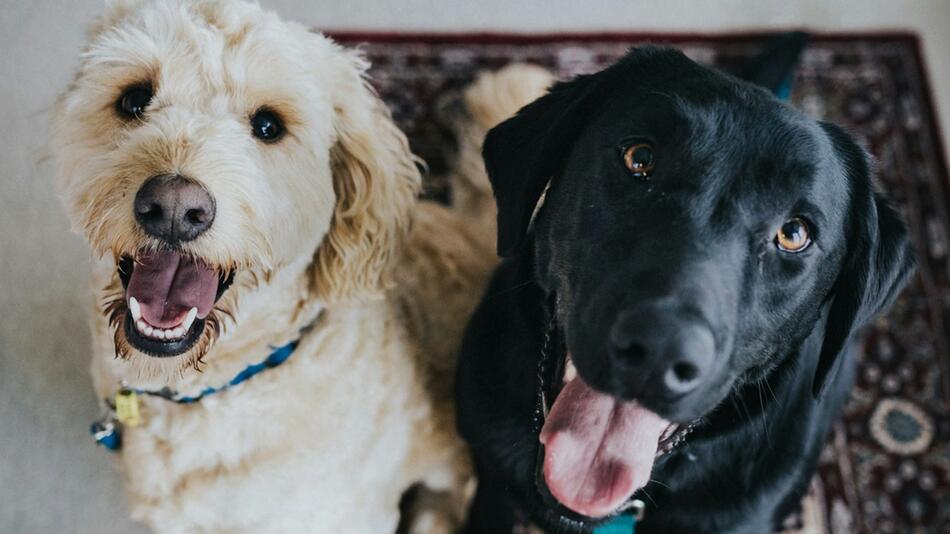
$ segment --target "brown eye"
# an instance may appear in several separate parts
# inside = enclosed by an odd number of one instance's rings
[[[130,118],[141,118],[150,102],[153,95],[152,87],[145,85],[134,86],[126,90],[121,96],[117,103],[117,109],[123,115]]]
[[[639,178],[649,178],[655,166],[655,161],[653,149],[651,145],[644,143],[638,143],[625,148],[623,152],[623,157],[624,163],[628,170],[635,176]]]
[[[804,219],[796,217],[785,222],[781,227],[777,233],[774,240],[776,246],[784,252],[795,253],[802,252],[812,243],[807,222]]]

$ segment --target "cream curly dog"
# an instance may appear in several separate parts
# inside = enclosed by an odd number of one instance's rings
[[[368,65],[359,54],[248,3],[216,1],[128,1],[113,2],[91,33],[77,76],[55,107],[51,144],[60,177],[62,196],[75,230],[84,235],[97,257],[93,278],[94,385],[108,414],[96,434],[104,443],[119,446],[133,516],[160,531],[351,532],[392,533],[400,522],[399,500],[410,486],[419,488],[403,524],[415,532],[448,532],[462,521],[471,473],[467,454],[456,434],[451,398],[455,356],[463,328],[494,262],[490,200],[481,163],[462,163],[456,181],[462,210],[416,201],[421,176],[405,139],[363,77]],[[503,75],[486,76],[465,94],[470,118],[461,126],[463,160],[478,152],[483,131],[541,93],[549,78],[536,72],[506,82]]]

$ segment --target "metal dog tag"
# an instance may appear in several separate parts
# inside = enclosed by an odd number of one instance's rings
[[[134,390],[122,389],[115,394],[115,406],[116,416],[119,422],[129,427],[133,427],[138,426],[142,422],[139,399]]]

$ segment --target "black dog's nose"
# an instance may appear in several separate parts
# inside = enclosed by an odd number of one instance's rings
[[[610,332],[610,352],[619,376],[623,379],[626,393],[636,398],[674,399],[698,389],[710,375],[715,357],[715,339],[709,326],[704,322],[659,306],[647,304],[620,313]]]
[[[137,192],[134,204],[135,218],[147,234],[173,244],[193,240],[211,226],[215,216],[215,202],[209,192],[195,181],[178,175],[157,175],[148,179]]]

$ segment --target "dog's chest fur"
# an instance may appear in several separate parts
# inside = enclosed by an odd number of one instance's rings
[[[391,532],[399,518],[395,504],[413,473],[406,472],[414,433],[419,432],[430,415],[417,370],[402,360],[413,348],[407,347],[404,333],[397,322],[385,320],[393,312],[384,304],[365,309],[331,313],[303,338],[293,357],[280,367],[266,371],[234,389],[206,398],[193,405],[180,405],[156,398],[145,399],[146,424],[126,432],[123,456],[135,516],[149,523],[193,529],[263,528],[270,531],[297,530],[316,523],[336,531]],[[337,326],[354,320],[375,322],[386,327],[362,331]],[[360,512],[368,508],[391,508],[391,517],[371,516]],[[228,515],[220,515],[221,503],[227,502]]]

